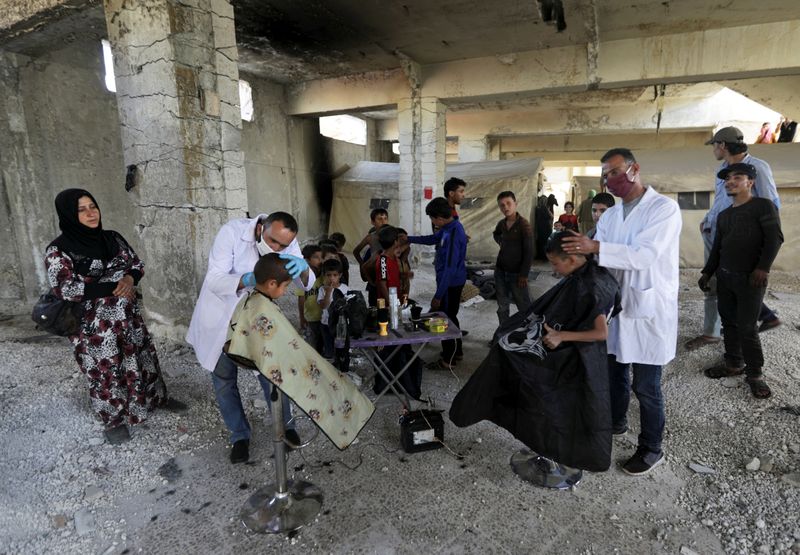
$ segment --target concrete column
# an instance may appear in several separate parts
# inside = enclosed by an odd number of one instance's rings
[[[488,142],[485,136],[472,137],[468,136],[458,136],[458,162],[471,162],[486,161],[488,157]]]
[[[143,286],[150,320],[164,328],[159,331],[181,338],[206,271],[208,253],[218,228],[229,219],[245,216],[247,207],[245,174],[240,146],[241,124],[238,92],[237,53],[232,6],[225,0],[142,0],[132,3],[122,0],[104,0],[106,20],[114,57],[119,115],[125,166],[136,165],[136,185],[129,193],[146,270]]]
[[[41,255],[47,243],[58,234],[51,195],[36,171],[36,153],[31,144],[23,99],[20,72],[20,67],[30,63],[30,59],[0,51],[0,232],[3,238],[4,263],[0,267],[0,310],[15,311],[31,305],[36,297],[45,289],[47,282]],[[48,238],[42,245],[44,236]]]
[[[487,150],[487,160],[497,161],[501,159],[501,153],[502,139],[498,138],[494,138],[488,141]]]
[[[399,225],[413,234],[426,233],[430,231],[430,225],[425,225],[424,208],[427,202],[423,197],[423,187],[433,187],[434,196],[442,195],[445,172],[445,147],[446,137],[445,106],[438,98],[417,96],[398,101],[398,121],[400,160],[399,198]]]

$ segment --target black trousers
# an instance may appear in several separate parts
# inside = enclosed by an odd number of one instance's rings
[[[449,287],[446,295],[442,302],[441,310],[446,313],[448,317],[454,324],[460,328],[460,324],[457,317],[460,306],[460,299],[464,284],[452,287]],[[454,357],[463,357],[462,342],[461,338],[456,340],[445,340],[441,342],[442,348],[442,358],[446,363],[451,363]]]
[[[762,350],[757,328],[757,323],[766,289],[765,287],[753,287],[750,283],[749,273],[730,272],[721,268],[717,272],[717,284],[718,310],[721,318],[725,352],[726,365],[733,367],[745,366],[748,375],[759,375],[764,362]]]

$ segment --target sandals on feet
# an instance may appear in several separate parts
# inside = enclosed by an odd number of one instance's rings
[[[744,379],[750,387],[751,392],[756,399],[765,399],[771,397],[771,391],[763,376],[749,376]]]
[[[713,379],[718,379],[722,378],[742,375],[744,372],[744,367],[729,367],[723,364],[707,368],[703,372],[706,377]]]

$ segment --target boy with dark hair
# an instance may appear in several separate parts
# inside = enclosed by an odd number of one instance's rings
[[[445,182],[444,187],[444,196],[452,210],[452,216],[458,218],[457,208],[461,203],[465,196],[465,190],[466,182],[460,178],[452,177]]]
[[[301,333],[306,341],[321,353],[324,347],[321,323],[322,312],[317,300],[319,289],[324,279],[320,274],[320,269],[322,262],[322,250],[319,245],[309,244],[302,248],[302,255],[317,277],[312,287],[307,292],[298,288],[295,292],[298,299],[298,307]]]
[[[342,275],[341,282],[349,286],[349,261],[343,250],[346,243],[346,237],[341,232],[335,232],[329,235],[329,240],[335,244],[336,246],[339,259],[342,265]]]
[[[321,319],[321,327],[323,338],[323,356],[328,359],[334,358],[334,341],[336,330],[330,329],[329,323],[330,319],[329,308],[334,298],[335,291],[339,291],[343,296],[350,290],[346,284],[341,283],[341,265],[338,259],[332,258],[323,262],[322,268],[323,284],[320,288],[317,299],[322,312]]]
[[[376,300],[376,294],[374,282],[374,272],[372,272],[375,259],[380,251],[380,246],[378,240],[377,231],[382,227],[388,224],[388,210],[381,208],[376,208],[371,211],[370,217],[372,226],[366,235],[355,248],[353,253],[359,267],[362,280],[366,283],[366,290],[368,294],[368,302],[370,306],[375,306]],[[362,258],[362,252],[366,246],[370,247],[364,252]]]
[[[434,262],[436,277],[436,291],[431,302],[431,311],[443,310],[455,325],[459,327],[458,313],[461,294],[466,280],[466,255],[467,237],[459,220],[453,216],[451,206],[445,198],[437,197],[429,202],[425,210],[437,231],[431,235],[423,236],[408,236],[408,242],[429,245],[436,245],[436,252]],[[462,341],[460,339],[442,341],[442,356],[434,366],[444,369],[451,369],[453,364],[463,358]]]
[[[374,411],[374,406],[351,382],[302,339],[274,301],[283,295],[291,279],[286,268],[286,262],[276,254],[268,254],[259,259],[254,270],[257,283],[254,290],[239,301],[231,319],[226,338],[225,353],[240,365],[258,370],[266,393],[273,385],[301,408],[339,449],[344,449],[355,439]],[[286,431],[286,439],[290,444],[299,445],[300,439],[295,432]],[[246,452],[249,442],[243,447]]]
[[[561,232],[548,241],[544,251],[552,266],[564,278],[533,302],[529,310],[512,315],[495,333],[495,344],[487,356],[454,399],[450,411],[451,422],[463,428],[483,420],[489,420],[509,431],[535,453],[570,467],[593,471],[605,471],[610,467],[612,447],[611,410],[607,366],[606,339],[608,335],[607,316],[619,312],[619,286],[609,271],[599,266],[595,258],[566,251],[563,242],[572,232]]]
[[[528,276],[534,254],[533,231],[529,222],[518,213],[515,195],[512,191],[503,191],[497,197],[498,208],[505,217],[497,223],[492,236],[500,248],[496,261],[494,274],[497,303],[497,313],[500,325],[509,318],[509,310],[512,299],[518,311],[525,311],[529,308],[531,301],[528,289]]]
[[[596,233],[596,225],[603,213],[607,210],[615,205],[615,200],[612,194],[602,192],[595,195],[591,200],[591,215],[594,226],[585,234],[593,240]]]

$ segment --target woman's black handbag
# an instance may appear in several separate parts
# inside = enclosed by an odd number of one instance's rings
[[[51,291],[40,296],[33,308],[31,316],[38,329],[54,335],[65,337],[78,334],[81,328],[84,310],[82,303],[78,302],[67,301],[57,297]]]

